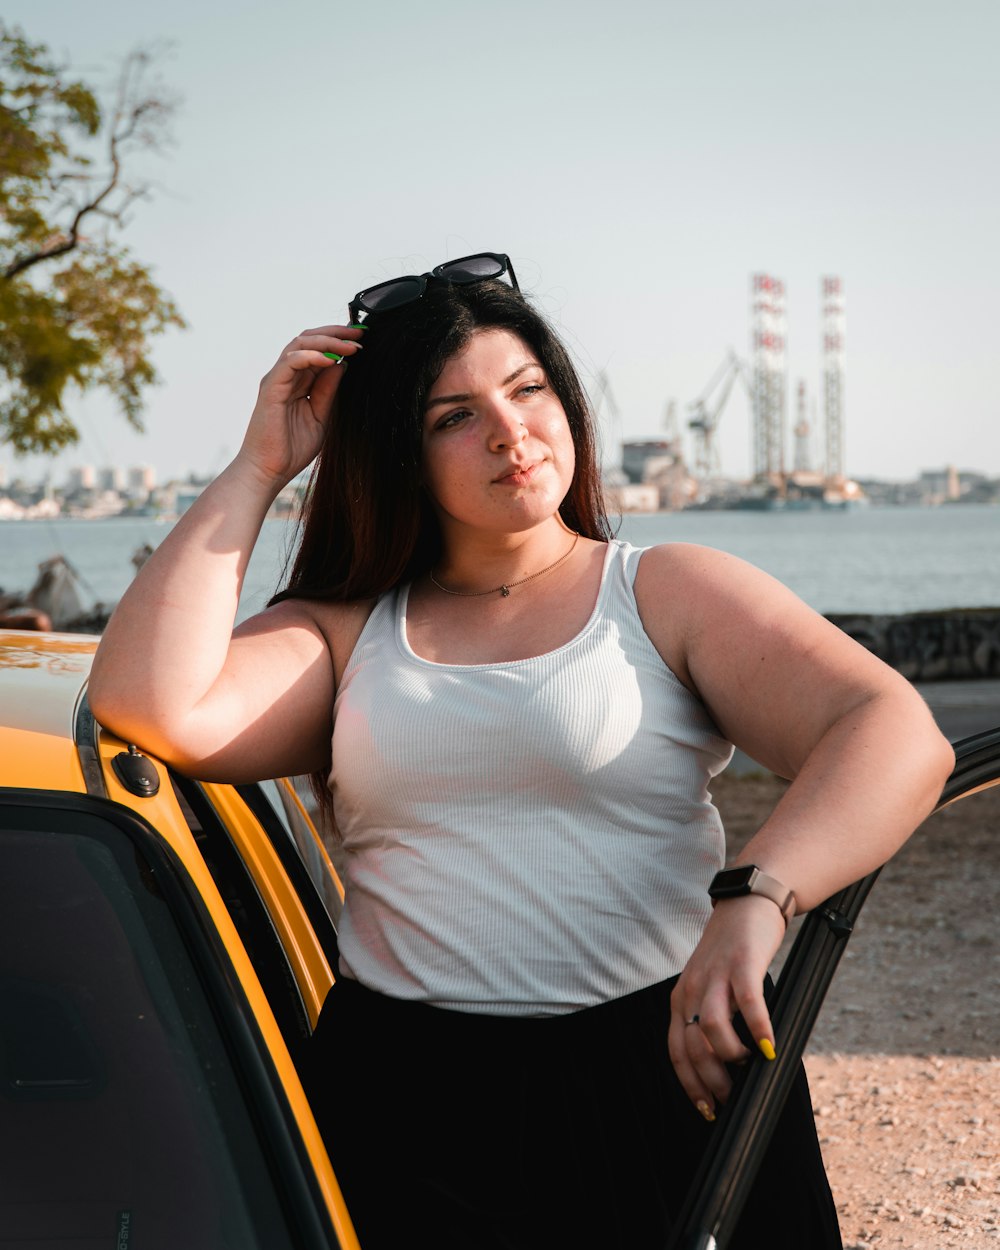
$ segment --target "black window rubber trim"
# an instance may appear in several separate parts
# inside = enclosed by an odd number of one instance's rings
[[[198,828],[191,831],[261,983],[296,1067],[301,1069],[303,1050],[311,1034],[307,1010],[287,952],[265,901],[225,822],[210,800],[201,783],[176,773],[171,768],[169,774],[173,785],[198,822]]]
[[[770,1008],[779,1057],[773,1062],[751,1062],[734,1084],[734,1092],[720,1114],[716,1129],[666,1250],[726,1250],[785,1102],[821,1006],[859,914],[881,870],[876,870],[825,901],[805,917],[776,985]],[[1000,732],[1000,727],[953,743],[957,761],[935,810],[984,788],[1000,783]]]
[[[325,1207],[324,1198],[273,1061],[231,961],[206,906],[178,856],[143,818],[112,801],[81,794],[0,787],[0,830],[13,824],[10,817],[17,808],[50,813],[52,832],[73,832],[72,813],[84,812],[101,819],[128,837],[152,868],[205,992],[240,1085],[265,1158],[269,1161],[290,1230],[304,1250],[339,1250],[340,1244]]]

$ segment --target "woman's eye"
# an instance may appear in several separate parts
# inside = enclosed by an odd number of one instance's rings
[[[531,395],[542,391],[546,389],[546,384],[542,383],[530,383],[520,388],[520,393],[524,395]]]
[[[470,415],[469,410],[457,410],[446,415],[439,423],[437,428],[442,429],[453,427]]]

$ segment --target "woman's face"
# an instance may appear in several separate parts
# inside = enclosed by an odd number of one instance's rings
[[[505,330],[479,330],[462,351],[450,358],[430,391],[424,415],[422,441],[424,482],[436,506],[445,535],[467,529],[499,533],[524,531],[554,516],[570,488],[575,467],[575,451],[565,412],[534,352],[517,336]]]

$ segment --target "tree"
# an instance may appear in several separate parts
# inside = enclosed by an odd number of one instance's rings
[[[143,391],[159,380],[148,353],[148,340],[171,326],[185,326],[176,305],[118,239],[133,205],[150,194],[150,183],[128,181],[125,167],[139,152],[163,150],[176,104],[154,76],[155,53],[138,49],[123,61],[110,110],[103,107],[96,92],[83,81],[69,80],[44,45],[30,44],[20,31],[0,24],[0,439],[19,453],[56,451],[79,440],[79,432],[63,406],[68,392],[96,388],[110,392],[127,421],[140,431]]]

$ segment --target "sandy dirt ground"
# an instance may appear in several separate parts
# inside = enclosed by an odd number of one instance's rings
[[[862,912],[816,1026],[806,1058],[820,1136],[847,1250],[949,1250],[953,1247],[1000,1247],[1000,964],[997,929],[1000,918],[1000,786],[965,799],[931,817],[882,873]],[[784,785],[771,775],[724,776],[717,780],[714,792],[734,848],[754,832],[781,795]]]

